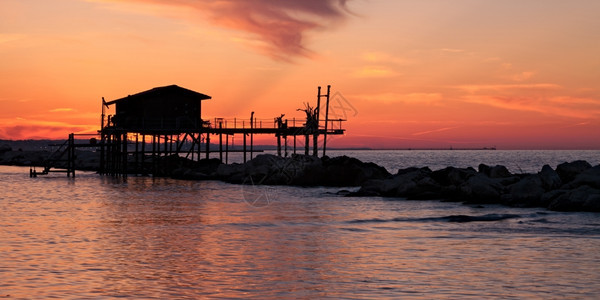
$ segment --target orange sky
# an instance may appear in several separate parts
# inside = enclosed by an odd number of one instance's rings
[[[287,117],[303,117],[296,109],[308,101],[316,103],[316,86],[331,84],[333,92],[338,92],[335,114],[347,118],[347,135],[331,140],[330,146],[402,148],[437,147],[497,147],[503,149],[600,149],[600,0],[527,0],[521,1],[465,0],[393,1],[389,0],[222,0],[1,0],[0,7],[0,139],[65,138],[69,132],[93,132],[99,128],[101,96],[111,100],[159,86],[174,84],[213,96],[203,104],[204,117],[249,118],[251,110],[259,118],[270,119],[284,112]]]

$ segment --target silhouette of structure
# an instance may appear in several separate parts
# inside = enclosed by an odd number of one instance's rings
[[[212,97],[175,85],[170,85],[149,90],[108,102],[102,99],[101,125],[97,135],[89,140],[89,143],[76,143],[75,134],[70,134],[68,140],[46,160],[43,171],[37,172],[33,166],[29,174],[33,177],[55,171],[66,172],[68,176],[75,176],[76,147],[95,148],[99,155],[99,173],[115,176],[125,176],[135,174],[161,176],[166,157],[177,156],[193,160],[208,159],[211,152],[218,152],[220,161],[227,163],[228,153],[232,151],[241,151],[246,163],[248,151],[252,160],[254,152],[254,134],[273,134],[277,140],[277,152],[279,156],[288,155],[287,142],[288,137],[293,137],[293,154],[297,149],[297,136],[304,136],[305,154],[309,155],[310,136],[313,136],[313,155],[318,156],[318,139],[321,134],[324,138],[322,148],[325,156],[327,135],[342,135],[346,131],[342,127],[343,119],[328,120],[330,85],[324,95],[318,87],[317,104],[314,108],[307,104],[305,109],[306,117],[305,121],[284,119],[284,114],[269,120],[257,120],[252,112],[248,120],[240,119],[227,120],[223,118],[215,118],[211,121],[202,117],[202,102]],[[242,135],[242,150],[229,150],[229,140],[236,135]],[[211,150],[211,137],[218,136],[218,150]],[[321,118],[320,110],[322,97],[326,99],[325,115]],[[106,109],[115,106],[114,115],[106,115]],[[284,142],[285,150],[282,154],[282,138]],[[247,136],[251,142],[248,146]]]

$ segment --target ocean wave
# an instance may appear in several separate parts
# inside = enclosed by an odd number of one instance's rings
[[[397,222],[453,222],[457,223],[472,222],[489,222],[500,221],[508,219],[522,218],[522,215],[512,214],[488,214],[484,215],[477,216],[463,215],[452,215],[439,217],[419,218],[404,218],[382,219],[378,218],[368,219],[360,219],[348,221],[347,223],[355,224],[360,223],[374,223]]]

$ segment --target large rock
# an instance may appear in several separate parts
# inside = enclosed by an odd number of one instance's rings
[[[322,162],[324,170],[322,181],[323,185],[336,186],[359,186],[368,180],[379,179],[384,179],[390,177],[391,175],[385,168],[373,163],[366,163],[354,158],[345,156],[331,158],[327,157],[322,157]]]
[[[2,144],[1,146],[0,144],[0,154],[4,153],[5,152],[12,151],[12,147],[10,145],[6,144]]]
[[[434,171],[431,173],[431,177],[442,186],[448,186],[450,185],[459,186],[463,184],[470,178],[478,174],[473,168],[462,168],[448,167],[443,169]]]
[[[506,178],[511,177],[513,176],[505,166],[499,165],[498,165],[491,167],[484,164],[480,164],[478,168],[479,172],[484,174],[491,178]]]
[[[578,174],[570,183],[566,184],[563,188],[572,189],[585,185],[598,189],[600,189],[600,165],[593,167],[588,169]]]
[[[242,174],[234,174],[233,178],[226,178],[225,181],[234,182],[238,182],[241,177],[242,179],[242,183],[251,184],[262,184],[275,185],[288,184],[276,175],[280,174],[280,169],[285,159],[275,155],[265,154],[257,155],[257,156],[243,165],[243,170]]]
[[[308,186],[323,185],[337,185],[334,183],[337,179],[340,181],[344,179],[337,178],[327,181],[327,175],[324,169],[322,161],[318,157],[307,155],[294,154],[290,157],[285,159],[274,166],[273,172],[271,175],[273,181],[285,184]]]
[[[198,161],[194,168],[193,168],[195,172],[197,172],[210,175],[215,173],[220,165],[222,164],[221,160],[214,158],[210,159],[202,159]]]
[[[588,162],[581,160],[571,162],[567,162],[557,165],[556,171],[560,177],[564,185],[565,184],[571,182],[577,175],[588,169],[592,167]]]
[[[407,197],[416,194],[417,183],[431,174],[431,170],[428,168],[410,168],[401,170],[395,175],[386,179],[381,179],[369,180],[364,183],[356,194],[357,195],[376,195],[392,197]]]
[[[42,166],[44,161],[48,156],[50,152],[44,151],[7,151],[0,154],[0,164],[10,165],[25,166],[29,166],[33,165],[38,166]]]
[[[391,175],[384,168],[372,163],[364,163],[357,159],[345,156],[332,158],[326,157],[322,159],[312,156],[295,154],[290,157],[286,158],[268,154],[262,154],[244,164],[238,165],[220,165],[216,171],[216,177],[227,182],[256,184],[279,185],[328,186],[359,186],[368,180],[385,179]]]
[[[562,184],[562,181],[560,177],[557,172],[548,165],[544,165],[541,170],[538,174],[541,181],[542,186],[546,191],[551,190],[559,188]]]
[[[464,183],[460,187],[461,196],[465,202],[474,203],[499,203],[504,189],[504,186],[498,182],[499,181],[480,173],[475,174],[477,175],[472,176]]]
[[[540,175],[534,174],[536,175],[530,175],[525,177],[516,183],[513,184],[508,187],[508,194],[503,197],[504,202],[511,205],[518,206],[539,206],[541,197],[547,191],[543,186],[543,182]]]
[[[183,167],[175,169],[171,173],[171,178],[189,180],[209,180],[214,178],[202,172],[201,172],[184,167]]]
[[[416,186],[406,194],[409,199],[422,200],[442,199],[448,196],[444,194],[448,191],[436,181],[430,177],[425,177],[416,182]]]
[[[241,183],[245,180],[246,174],[246,164],[241,164],[236,163],[232,164],[223,164],[219,165],[217,169],[215,174],[216,178],[222,180],[226,182],[235,183]]]
[[[173,169],[169,175],[173,178],[179,179],[196,180],[209,180],[218,178],[217,173],[218,170],[221,165],[221,161],[218,159],[202,159],[199,161],[195,161],[187,160],[187,162],[184,161],[180,163],[178,168]]]
[[[584,185],[573,190],[569,190],[559,194],[554,197],[548,207],[549,209],[559,211],[583,211],[600,212],[600,189],[596,189],[586,185]]]
[[[193,172],[198,173],[202,173],[207,175],[215,172],[220,162],[218,159],[214,159],[195,161],[174,154],[169,156],[157,157],[156,160],[157,168],[155,176],[173,176],[174,171],[177,170],[178,171],[174,172],[180,175],[182,171],[181,168],[189,169]],[[133,167],[131,158],[129,162]],[[137,170],[138,173],[144,170]]]

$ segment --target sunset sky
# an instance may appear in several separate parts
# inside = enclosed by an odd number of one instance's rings
[[[1,0],[0,8],[0,139],[66,138],[69,132],[93,132],[99,129],[102,96],[108,101],[156,87],[174,84],[212,96],[212,100],[203,102],[203,117],[248,118],[253,110],[257,118],[267,120],[285,113],[287,118],[300,117],[303,102],[316,103],[317,86],[331,85],[335,94],[333,115],[346,118],[347,135],[331,140],[331,146],[392,148],[495,147],[502,149],[600,149],[600,0],[590,0],[219,0]]]

